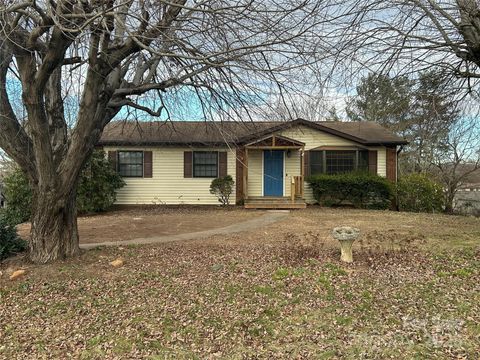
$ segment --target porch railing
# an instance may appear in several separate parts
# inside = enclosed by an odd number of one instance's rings
[[[292,176],[291,179],[291,199],[292,203],[294,203],[296,198],[303,198],[304,196],[304,177],[302,176]]]

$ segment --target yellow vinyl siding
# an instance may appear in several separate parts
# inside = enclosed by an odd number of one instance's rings
[[[353,146],[358,144],[352,141],[341,138],[318,130],[313,129],[303,126],[300,126],[293,128],[282,131],[278,134],[305,143],[305,150],[309,150],[321,146]]]
[[[248,150],[248,196],[263,196],[263,150]]]
[[[209,189],[212,178],[184,178],[184,151],[192,151],[190,148],[163,148],[115,147],[106,147],[104,151],[122,151],[137,150],[152,151],[152,170],[153,174],[152,178],[124,178],[126,186],[118,190],[116,204],[220,204],[214,195],[210,194]],[[236,159],[235,150],[231,151],[227,148],[203,149],[193,149],[193,150],[204,151],[228,151],[227,160],[227,171],[235,180],[235,165]],[[235,204],[235,191],[233,191],[230,200],[232,204]]]
[[[300,160],[301,156],[301,150],[290,150],[290,157],[288,156],[286,151],[285,158],[285,175],[284,179],[285,179],[284,183],[285,193],[284,191],[285,196],[291,196],[291,176],[299,176],[301,172],[301,164]]]

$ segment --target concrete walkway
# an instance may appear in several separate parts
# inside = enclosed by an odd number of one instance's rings
[[[265,214],[256,218],[239,223],[220,228],[190,233],[143,238],[140,238],[129,240],[98,243],[80,244],[81,249],[89,249],[104,246],[123,246],[131,244],[136,245],[162,243],[197,239],[203,239],[215,235],[226,235],[246,231],[254,230],[274,223],[289,217],[289,210],[286,211],[269,211]]]

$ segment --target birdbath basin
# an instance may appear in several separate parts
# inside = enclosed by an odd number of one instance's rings
[[[358,238],[360,234],[360,230],[357,228],[346,226],[340,226],[342,227],[337,227],[333,229],[332,234],[333,237],[340,242],[341,250],[341,260],[349,263],[353,262],[352,247],[353,242]]]

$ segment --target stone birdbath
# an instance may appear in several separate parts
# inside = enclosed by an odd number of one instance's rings
[[[349,263],[353,262],[352,249],[352,245],[354,241],[358,238],[360,234],[360,230],[357,228],[346,226],[338,227],[333,229],[332,234],[333,237],[340,242],[341,250],[341,261],[347,262]]]

